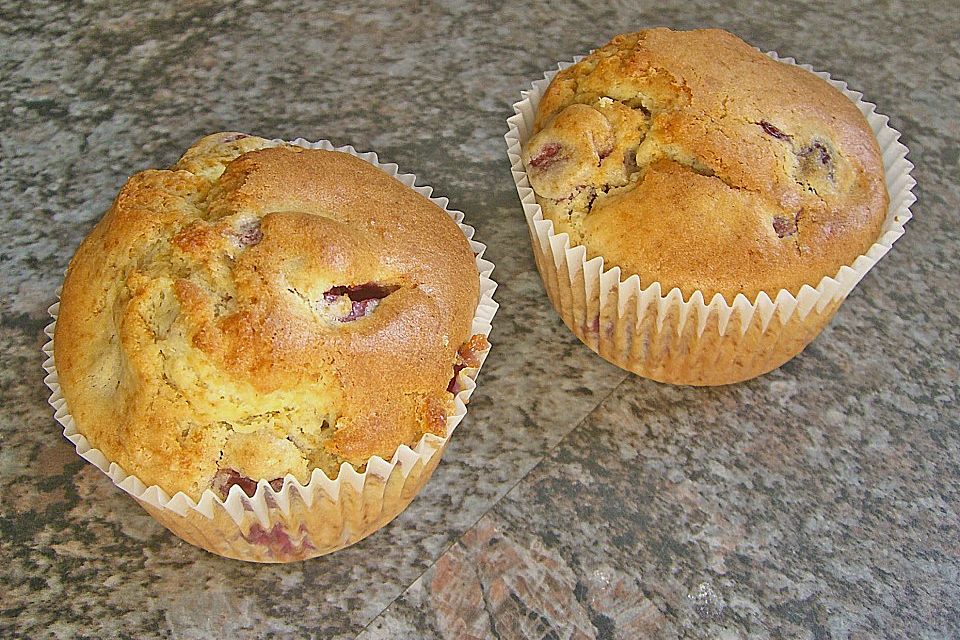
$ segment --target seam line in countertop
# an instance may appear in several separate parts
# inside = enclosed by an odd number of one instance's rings
[[[472,530],[481,519],[492,511],[522,482],[542,464],[544,460],[566,440],[569,435],[583,425],[626,381],[632,377],[630,373],[625,373],[624,377],[578,421],[560,437],[554,445],[545,451],[537,462],[498,498],[439,553],[427,567],[404,587],[400,594],[391,600],[360,629],[353,638],[357,639],[365,631],[418,580],[424,576],[449,550],[463,538],[466,533]]]

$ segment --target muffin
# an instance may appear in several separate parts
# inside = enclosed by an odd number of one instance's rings
[[[874,132],[858,105],[831,83],[807,70],[763,54],[727,32],[715,29],[686,32],[654,29],[623,35],[556,74],[547,87],[518,105],[509,141],[520,191],[529,185],[540,219],[529,218],[535,253],[551,299],[578,337],[616,365],[663,382],[710,385],[741,381],[772,370],[800,352],[824,327],[850,289],[832,287],[842,272],[871,250],[883,232],[889,203],[883,158]],[[537,224],[541,219],[551,226],[542,238]],[[566,243],[583,254],[563,256]]]
[[[217,553],[245,559],[272,561],[307,558],[355,541],[393,518],[412,498],[432,470],[469,394],[464,369],[474,376],[487,351],[492,287],[488,265],[453,218],[433,201],[353,154],[225,132],[200,139],[171,169],[138,173],[125,184],[108,212],[81,245],[67,270],[56,322],[53,353],[59,385],[76,432],[108,461],[162,498],[140,502],[178,534]],[[180,503],[218,514],[180,526],[189,509],[168,507],[171,494]],[[363,497],[367,484],[379,484],[378,495]],[[405,464],[396,454],[418,450]],[[227,537],[232,549],[215,541]]]

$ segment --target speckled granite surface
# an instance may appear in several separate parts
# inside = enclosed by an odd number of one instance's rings
[[[0,637],[641,638],[950,638],[960,636],[960,411],[957,406],[960,335],[958,228],[960,205],[960,14],[947,3],[870,3],[853,11],[841,3],[666,2],[644,11],[627,2],[590,10],[582,3],[562,2],[547,11],[519,3],[393,5],[378,3],[198,2],[5,2],[0,9],[0,400]],[[216,558],[175,539],[73,451],[52,419],[40,366],[46,312],[71,253],[131,172],[168,163],[201,134],[220,129],[245,130],[265,136],[323,138],[373,151],[419,176],[464,211],[497,267],[499,312],[491,338],[495,345],[469,413],[427,489],[393,524],[343,553],[291,566],[256,566]],[[657,25],[727,27],[764,50],[774,49],[848,80],[903,132],[919,185],[908,234],[854,292],[828,330],[801,356],[768,376],[734,387],[704,390],[663,386],[628,375],[598,359],[567,332],[549,306],[534,268],[502,140],[511,103],[540,72],[623,31]]]

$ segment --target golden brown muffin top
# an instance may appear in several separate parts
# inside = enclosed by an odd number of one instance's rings
[[[699,289],[707,301],[719,291],[730,303],[739,292],[751,299],[764,290],[773,298],[781,288],[796,294],[803,284],[815,285],[867,250],[879,235],[888,203],[879,148],[866,119],[849,99],[821,78],[797,66],[775,61],[723,30],[681,31],[653,29],[619,36],[578,63],[557,73],[540,101],[532,135],[521,153],[531,184],[547,218],[575,244],[585,244],[590,257],[603,256],[606,267],[620,266],[625,275],[638,274],[644,287],[659,280],[665,292],[677,286],[686,298]]]
[[[208,487],[224,490],[252,479],[276,480],[290,473],[305,483],[315,467],[334,477],[343,460],[361,468],[373,454],[389,459],[400,444],[414,445],[428,431],[443,436],[454,398],[447,389],[460,358],[457,349],[468,342],[479,295],[479,277],[472,249],[455,222],[441,208],[371,165],[346,153],[307,149],[228,132],[202,138],[171,169],[145,171],[132,177],[71,260],[64,285],[55,337],[55,358],[64,396],[81,434],[129,473],[172,494],[179,490],[196,499]]]

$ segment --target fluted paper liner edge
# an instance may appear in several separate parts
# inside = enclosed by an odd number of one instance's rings
[[[432,474],[452,434],[468,412],[466,406],[476,386],[476,378],[489,352],[482,353],[480,365],[459,371],[453,413],[448,417],[445,438],[427,432],[413,448],[402,444],[389,461],[377,456],[370,458],[363,473],[344,462],[336,479],[332,480],[316,468],[306,484],[287,474],[279,491],[273,489],[266,480],[261,480],[252,499],[237,486],[232,486],[225,501],[208,488],[197,501],[180,492],[171,497],[157,485],[148,486],[109,459],[80,433],[62,395],[54,357],[54,334],[60,302],[48,308],[53,320],[44,330],[49,339],[43,347],[45,382],[51,392],[49,401],[66,438],[74,445],[77,453],[108,476],[115,484],[134,498],[162,524],[189,543],[226,557],[262,562],[284,562],[322,555],[355,543],[389,522],[408,505]],[[432,196],[433,187],[416,185],[416,175],[400,173],[395,163],[381,163],[374,152],[359,153],[351,146],[336,147],[329,141],[310,142],[301,138],[291,141],[273,140],[308,148],[347,153],[374,165],[440,207],[459,225],[475,255],[480,279],[480,297],[470,333],[488,336],[499,305],[492,298],[498,284],[490,278],[495,265],[482,257],[487,246],[474,240],[474,229],[465,223],[462,211],[448,209],[448,198]]]
[[[913,164],[906,159],[908,150],[899,140],[901,133],[889,126],[887,117],[875,112],[875,105],[862,99],[862,94],[808,65],[797,65],[820,76],[848,97],[864,113],[881,149],[890,204],[877,242],[850,264],[842,266],[834,276],[825,276],[815,287],[804,285],[796,296],[782,289],[773,297],[762,291],[753,301],[739,293],[730,304],[719,292],[709,301],[697,290],[686,301],[677,287],[664,293],[658,281],[643,286],[636,274],[623,278],[619,267],[605,269],[602,256],[588,260],[585,246],[572,244],[567,233],[555,233],[552,221],[545,219],[531,187],[520,154],[531,133],[538,103],[555,74],[581,60],[582,56],[559,65],[557,70],[546,72],[513,106],[515,114],[507,120],[509,129],[505,137],[513,177],[523,207],[538,268],[550,298],[565,323],[585,344],[609,361],[628,370],[662,382],[705,385],[729,383],[749,379],[780,366],[802,350],[823,329],[846,296],[904,233],[904,224],[913,217],[909,209],[916,199],[911,190],[917,184],[910,174]],[[770,51],[769,57],[790,64],[797,64],[793,58],[782,58]]]

